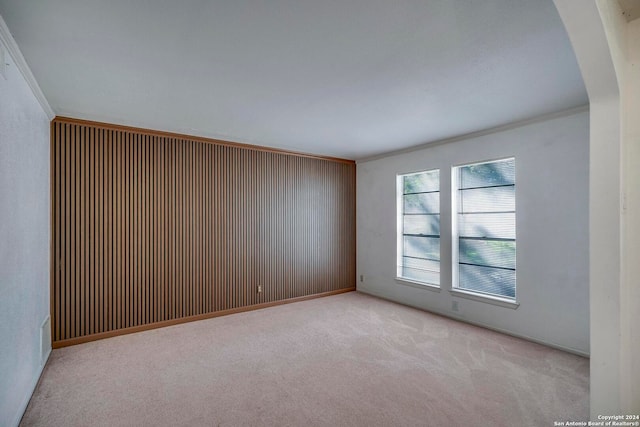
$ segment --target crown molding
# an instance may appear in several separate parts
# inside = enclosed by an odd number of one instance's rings
[[[60,116],[56,116],[52,122],[55,123],[63,123],[96,128],[154,136],[165,138],[172,138],[187,141],[193,141],[205,143],[245,149],[250,150],[261,151],[294,156],[355,165],[355,161],[349,159],[327,156],[313,154],[267,146],[237,142],[197,135],[152,129],[112,123],[103,122],[71,117]]]
[[[40,104],[43,110],[51,121],[55,116],[53,109],[52,109],[39,86],[26,61],[2,16],[0,16],[0,41],[10,55],[18,70],[26,81],[34,95]]]
[[[418,151],[436,146],[470,139],[506,131],[533,124],[586,112],[590,110],[590,103],[551,113],[545,114],[514,122],[452,137],[425,143],[397,150],[387,152],[376,155],[356,159],[356,163],[363,163],[412,152]]]

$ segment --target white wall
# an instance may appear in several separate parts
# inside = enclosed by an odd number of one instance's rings
[[[48,355],[50,348],[50,340],[45,343],[44,353],[41,348],[41,326],[49,314],[50,180],[49,175],[49,119],[10,55],[5,51],[7,78],[0,77],[0,425],[5,426],[17,425],[30,398],[43,367],[43,354]]]
[[[638,356],[640,349],[640,280],[640,189],[638,185],[640,157],[640,82],[637,75],[640,56],[640,24],[638,20],[627,23],[618,2],[607,0],[554,0],[574,49],[590,100],[590,158],[590,249],[591,351],[590,402],[591,418],[595,420],[601,414],[640,413],[640,364]]]
[[[358,281],[358,290],[403,303],[504,331],[583,354],[589,354],[589,185],[589,112],[584,111],[482,136],[438,145],[374,160],[357,162],[357,272],[365,277],[363,282]],[[463,163],[509,157],[516,157],[517,261],[517,310],[451,295],[451,241],[445,237],[450,233],[451,191],[451,166]],[[396,174],[432,169],[441,169],[441,277],[442,289],[438,291],[401,284],[394,280],[396,269]],[[453,299],[458,301],[459,313],[451,311]]]
[[[625,64],[624,89],[622,93],[623,128],[623,199],[623,260],[623,277],[621,293],[621,364],[622,375],[621,409],[628,413],[640,413],[640,320],[638,315],[640,308],[640,230],[640,122],[640,56],[640,18],[625,25],[627,42],[627,52]]]

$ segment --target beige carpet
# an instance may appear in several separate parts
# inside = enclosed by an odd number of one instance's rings
[[[588,420],[588,359],[354,292],[340,295],[165,328],[54,350],[21,424],[25,426],[453,426],[553,426],[553,421]]]

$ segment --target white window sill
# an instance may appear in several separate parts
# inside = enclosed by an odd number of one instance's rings
[[[495,305],[499,306],[513,309],[517,309],[520,305],[516,301],[503,298],[486,295],[481,294],[454,288],[449,290],[450,294],[463,298]]]
[[[401,277],[396,277],[395,279],[397,283],[404,285],[422,289],[426,289],[437,292],[440,292],[441,288],[437,285],[424,282],[417,281]]]

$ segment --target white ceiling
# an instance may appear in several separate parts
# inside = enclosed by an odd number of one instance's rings
[[[505,124],[586,104],[588,99],[570,43],[552,0],[270,0],[180,0],[0,0],[0,11],[44,93],[56,114],[354,159],[366,157]]]

